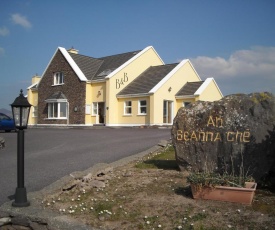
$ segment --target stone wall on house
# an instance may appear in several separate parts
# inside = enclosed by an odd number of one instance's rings
[[[82,82],[78,77],[60,51],[58,50],[56,54],[49,65],[40,82],[38,88],[38,124],[85,124],[85,106],[86,86],[86,82]],[[45,100],[57,92],[62,92],[68,100],[69,104],[69,121],[64,119],[48,119],[48,105]],[[54,73],[63,71],[64,79],[64,85],[54,85]],[[77,108],[77,111],[74,109]]]

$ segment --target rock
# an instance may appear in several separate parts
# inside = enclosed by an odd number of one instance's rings
[[[4,217],[0,219],[0,226],[6,225],[10,223],[11,223],[11,218],[9,217]]]
[[[4,217],[10,217],[9,213],[8,212],[0,211],[0,219]]]
[[[91,180],[93,181],[90,181],[89,185],[92,187],[97,188],[104,188],[105,187],[105,183],[101,181],[95,180]]]
[[[93,179],[101,181],[106,181],[111,179],[111,177],[107,175],[103,175],[101,176],[96,177]]]
[[[172,131],[172,140],[176,153],[176,159],[181,170],[202,171],[217,171],[221,173],[226,172],[241,175],[245,174],[252,175],[256,180],[256,182],[261,182],[267,179],[269,183],[275,185],[275,180],[270,179],[275,176],[275,97],[269,93],[255,93],[247,95],[243,94],[229,95],[218,101],[214,102],[205,102],[199,101],[179,110],[173,124]]]
[[[30,221],[26,218],[18,216],[17,216],[13,218],[12,219],[11,221],[13,225],[18,225],[27,227],[30,226]]]
[[[165,147],[167,146],[168,142],[167,140],[161,140],[158,144],[158,146]]]
[[[92,175],[93,174],[89,173],[87,175],[83,177],[82,181],[84,182],[88,182],[90,179],[91,181]]]
[[[62,189],[62,191],[67,191],[71,190],[79,184],[80,182],[76,180],[72,181],[64,186]]]
[[[126,170],[126,172],[122,175],[125,177],[131,177],[132,176],[132,172],[128,170]]]
[[[18,225],[14,225],[10,226],[11,227],[7,230],[33,230],[29,227]]]
[[[43,225],[35,222],[32,222],[30,225],[31,229],[34,230],[48,230],[47,225]]]
[[[0,150],[4,148],[5,146],[5,139],[2,137],[0,137]]]

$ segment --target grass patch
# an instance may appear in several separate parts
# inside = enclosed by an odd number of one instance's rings
[[[179,169],[175,158],[175,153],[174,149],[172,145],[168,145],[167,147],[160,152],[158,153],[153,153],[148,156],[140,162],[138,162],[135,166],[136,168],[143,169],[156,169],[173,170],[177,170]]]

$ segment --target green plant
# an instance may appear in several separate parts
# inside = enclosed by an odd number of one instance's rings
[[[205,186],[210,187],[220,186],[239,187],[244,187],[246,181],[247,182],[252,182],[255,180],[251,177],[245,176],[235,176],[227,174],[223,174],[223,175],[215,173],[205,173],[201,172],[203,173],[190,173],[188,177],[187,178],[187,182],[188,182],[197,186],[201,187]]]

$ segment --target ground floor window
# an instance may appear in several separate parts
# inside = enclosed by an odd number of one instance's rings
[[[184,107],[188,106],[191,102],[183,102],[183,107]]]
[[[173,101],[166,101],[166,99],[163,103],[163,123],[166,124],[170,124],[172,123],[173,115]]]
[[[38,107],[37,106],[33,106],[32,109],[32,117],[37,117],[38,115]]]
[[[132,101],[125,101],[124,106],[124,115],[131,115],[132,113]]]
[[[98,115],[98,103],[97,102],[93,102],[92,107],[92,115]]]
[[[48,118],[67,118],[67,102],[54,102],[52,103],[48,103]]]
[[[104,123],[105,111],[105,103],[103,102],[93,102],[92,105],[92,115],[98,117],[98,120],[96,120],[96,123]]]
[[[146,115],[147,113],[147,101],[145,100],[140,100],[139,103],[139,109],[138,110],[140,115]]]

